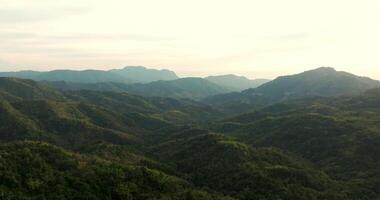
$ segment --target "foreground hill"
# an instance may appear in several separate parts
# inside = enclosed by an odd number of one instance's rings
[[[181,112],[205,112],[205,108],[196,111],[197,104],[187,100],[181,101],[162,98],[145,99],[123,93],[80,91],[74,92],[55,93],[65,98],[59,100],[49,99],[44,100],[39,96],[35,99],[18,95],[16,99],[2,100],[0,106],[0,142],[5,143],[28,140],[47,142],[77,153],[73,156],[65,151],[52,146],[38,143],[16,143],[0,145],[2,152],[1,162],[6,166],[15,167],[0,170],[4,177],[0,182],[2,193],[18,197],[54,198],[65,193],[70,198],[83,198],[82,194],[89,198],[109,196],[120,199],[119,195],[128,195],[133,198],[144,199],[164,197],[170,199],[222,199],[220,195],[216,198],[215,192],[243,199],[249,199],[251,195],[266,196],[271,199],[279,197],[295,197],[300,200],[306,197],[330,196],[328,191],[336,185],[331,182],[322,187],[307,185],[296,177],[289,182],[276,178],[269,169],[280,164],[285,166],[285,176],[293,177],[292,173],[302,173],[299,178],[306,176],[307,171],[312,169],[302,164],[288,171],[288,160],[278,164],[274,158],[265,158],[271,151],[262,155],[244,144],[209,133],[176,125],[178,122],[162,118],[173,109],[184,110]],[[195,173],[196,166],[187,169],[183,167],[191,163],[195,158],[197,163],[207,165],[199,173]],[[32,91],[38,94],[45,89],[33,81],[27,81],[26,89],[35,85]],[[214,179],[208,175],[210,167],[222,175]],[[80,154],[107,160],[107,161],[88,161]],[[165,184],[176,184],[166,193],[161,182],[164,178]],[[9,81],[8,85],[17,84],[25,80],[4,78]],[[238,185],[234,184],[234,180],[228,181],[230,176],[244,179]],[[216,165],[209,163],[211,157],[222,158]],[[225,171],[223,163],[236,163]],[[269,185],[268,188],[256,190],[254,186]],[[279,191],[285,190],[275,195],[269,195],[270,191]],[[198,190],[203,187],[209,187],[208,192]],[[330,182],[329,178],[321,176],[321,180]],[[240,188],[253,188],[244,192]],[[181,155],[184,161],[175,158]],[[182,154],[193,149],[193,153]],[[264,168],[262,160],[267,160]],[[141,168],[141,164],[150,168]],[[11,178],[5,174],[17,176]],[[192,144],[188,149],[185,144]],[[302,194],[294,195],[299,190]],[[234,154],[235,146],[239,147]],[[24,165],[30,166],[21,170]],[[201,149],[207,147],[207,152]],[[178,168],[172,166],[178,163]],[[319,179],[317,173],[314,178]],[[78,193],[82,189],[85,193]],[[24,173],[29,175],[26,179]],[[252,166],[246,169],[246,165]]]
[[[276,147],[300,155],[313,163],[333,178],[348,183],[348,190],[353,199],[378,199],[380,194],[378,186],[380,182],[380,126],[380,93],[378,89],[369,91],[359,96],[351,97],[327,98],[313,98],[282,103],[261,109],[255,112],[241,115],[216,124],[214,130],[230,136],[235,136],[252,145],[264,147]]]
[[[30,79],[38,81],[62,81],[76,83],[98,83],[105,82],[128,83],[144,83],[161,80],[173,80],[178,78],[174,72],[167,70],[162,70],[148,69],[144,67],[126,67],[122,69],[116,69],[107,71],[97,70],[85,70],[81,71],[69,70],[57,70],[45,72],[28,71],[12,72],[1,72],[0,77],[10,77],[23,78]]]
[[[230,75],[213,76],[209,76],[205,78],[205,79],[218,85],[222,86],[231,90],[232,91],[241,91],[252,88],[255,88],[269,81],[270,80],[264,79],[258,79],[252,80],[247,78],[243,76],[238,76],[230,74]]]
[[[154,199],[180,199],[189,200],[198,199],[202,200],[223,199],[223,197],[211,194],[207,192],[195,189],[191,184],[184,180],[141,166],[129,166],[92,157],[78,155],[64,150],[49,144],[36,142],[16,142],[18,143],[4,144],[0,144],[0,162],[1,166],[0,177],[0,193],[2,198],[9,199],[88,199],[94,200],[97,199],[139,199],[143,200]]]
[[[153,146],[152,150],[157,157],[166,162],[173,163],[177,171],[183,173],[185,177],[189,177],[192,182],[198,186],[207,187],[239,199],[290,199],[294,200],[307,199],[345,199],[344,191],[339,191],[339,184],[330,179],[327,175],[316,170],[306,162],[302,160],[272,148],[255,148],[240,142],[235,139],[216,134],[211,133],[205,130],[186,129],[180,132],[176,132],[158,145]]]
[[[240,93],[234,93],[219,95],[207,98],[205,102],[215,105],[221,105],[233,109],[238,110],[251,105],[265,105],[291,99],[303,98],[317,96],[330,96],[353,95],[357,95],[362,93],[369,89],[373,88],[380,87],[380,82],[366,77],[361,77],[345,72],[341,72],[337,71],[332,68],[323,67],[317,69],[304,72],[299,74],[287,76],[279,77],[256,88],[246,90]]]

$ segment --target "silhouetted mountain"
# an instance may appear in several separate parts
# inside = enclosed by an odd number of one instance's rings
[[[214,83],[226,88],[227,88],[233,91],[242,91],[251,88],[255,88],[269,81],[270,80],[264,79],[258,79],[250,80],[243,76],[238,76],[230,74],[230,75],[213,76],[209,76],[205,78],[207,80]]]
[[[110,72],[123,77],[124,78],[128,80],[133,80],[136,82],[143,83],[147,83],[155,81],[164,80],[173,80],[178,79],[177,74],[176,76],[175,72],[163,69],[164,70],[148,69],[147,68],[140,66],[128,66],[130,67],[126,67],[123,69],[116,69],[110,70]]]

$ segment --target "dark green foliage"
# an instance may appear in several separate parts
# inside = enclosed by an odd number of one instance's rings
[[[0,78],[0,99],[8,100],[12,101],[19,100],[46,99],[61,100],[65,98],[58,92],[43,85],[30,80],[27,80],[15,78]]]
[[[270,200],[287,199],[291,200],[360,199],[366,200],[379,199],[380,171],[380,89],[373,89],[355,96],[323,97],[311,97],[282,102],[268,106],[264,98],[261,105],[247,100],[237,104],[233,101],[225,101],[219,108],[226,110],[232,109],[236,116],[226,118],[226,114],[214,108],[192,100],[157,97],[141,97],[121,92],[81,91],[57,91],[33,81],[0,77],[0,199],[202,199],[266,199]]]
[[[344,181],[352,199],[378,199],[380,192],[378,188],[380,177],[380,127],[380,115],[379,108],[380,96],[376,90],[372,90],[362,95],[353,97],[321,98],[300,100],[268,107],[255,112],[228,119],[213,126],[216,131],[223,132],[228,135],[233,135],[255,146],[275,147],[295,153],[312,162],[336,180]]]
[[[285,154],[278,150],[267,148],[253,148],[237,141],[233,139],[199,130],[189,130],[180,134],[176,134],[160,145],[155,146],[152,150],[157,156],[167,162],[173,162],[176,166],[177,171],[184,173],[183,177],[186,177],[197,185],[213,189],[235,197],[239,199],[343,199],[345,195],[339,192],[337,184],[326,175],[314,169],[306,162],[302,160]]]
[[[215,84],[203,79],[199,78],[184,78],[170,81],[160,81],[154,82],[147,84],[141,84],[129,85],[126,90],[131,93],[146,96],[151,96],[170,97],[181,98],[200,99],[204,98],[208,96],[229,92],[229,90],[221,86]]]
[[[194,190],[192,186],[185,181],[145,167],[132,167],[89,157],[85,157],[67,152],[62,149],[44,143],[32,142],[20,142],[11,144],[1,144],[0,149],[0,199],[102,199],[179,199],[220,199],[213,195],[203,191]]]
[[[158,81],[147,83],[130,84],[114,83],[106,82],[108,83],[84,84],[80,83],[60,82],[43,82],[55,88],[62,90],[83,90],[102,91],[125,92],[138,95],[152,97],[152,96],[161,97],[182,98],[197,99],[201,99],[210,96],[229,92],[233,90],[231,90],[222,86],[213,83],[201,78],[181,78],[181,79],[162,81]]]

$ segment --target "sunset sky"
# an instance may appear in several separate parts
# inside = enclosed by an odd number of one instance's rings
[[[104,69],[119,68],[131,65],[140,65],[158,69],[165,68],[175,71],[181,76],[204,76],[212,74],[221,74],[232,73],[253,78],[273,78],[280,75],[297,73],[322,66],[329,66],[360,75],[380,79],[380,0],[374,0],[251,0],[111,0],[105,1],[83,0],[0,0],[0,71],[70,69]]]

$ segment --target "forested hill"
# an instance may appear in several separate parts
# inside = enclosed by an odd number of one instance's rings
[[[338,89],[342,95],[310,95],[294,98],[281,98],[281,101],[256,106],[254,102],[246,101],[239,106],[250,105],[244,109],[228,113],[226,108],[238,101],[207,105],[191,99],[158,97],[152,94],[148,97],[143,97],[123,91],[75,90],[58,90],[40,82],[16,78],[0,78],[0,197],[4,199],[181,199],[195,200],[202,199],[248,200],[252,199],[333,200],[371,200],[380,198],[380,104],[380,89],[376,89],[376,81],[359,78],[358,83],[369,89],[365,91],[363,86],[358,93],[344,94],[346,90]],[[258,88],[272,88],[270,82]],[[332,69],[317,69],[318,74]],[[211,89],[205,86],[202,90],[206,93]],[[357,78],[343,73],[343,77]]]
[[[336,71],[335,69],[327,67],[322,67],[316,69],[293,75],[279,77],[256,88],[246,90],[239,93],[231,93],[212,96],[205,99],[204,102],[215,106],[220,106],[223,108],[240,112],[248,107],[263,106],[288,100],[312,97],[325,97],[358,95],[370,89],[380,87],[380,82],[366,77],[361,77],[345,72]]]

